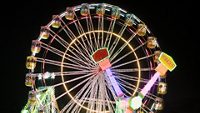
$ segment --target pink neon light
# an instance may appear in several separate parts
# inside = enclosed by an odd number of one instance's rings
[[[160,76],[159,72],[156,72],[150,80],[145,86],[142,90],[141,93],[144,97],[145,96],[151,88],[156,81],[159,77]]]
[[[106,69],[106,73],[108,76],[109,80],[110,80],[114,90],[117,96],[120,97],[124,95],[124,94],[121,90],[117,82],[114,77],[113,75],[112,77],[112,73],[110,69],[108,68]]]
[[[104,59],[103,61],[99,62],[99,67],[100,65],[101,70],[103,70],[103,71],[110,67],[111,67],[111,66],[110,62],[108,58]]]

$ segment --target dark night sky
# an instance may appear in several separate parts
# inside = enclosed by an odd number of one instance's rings
[[[146,23],[147,25],[157,38],[162,50],[171,55],[179,66],[167,77],[168,87],[169,87],[167,95],[165,97],[165,109],[162,113],[199,113],[198,107],[200,106],[200,97],[198,96],[199,84],[197,63],[199,63],[198,48],[198,34],[200,33],[194,31],[195,29],[196,23],[194,15],[195,7],[194,3],[190,0],[190,2],[176,2],[172,0],[168,0],[164,2],[150,2],[131,0],[108,0],[99,2],[109,3],[120,7],[128,11],[133,13]],[[36,39],[40,30],[40,26],[45,25],[51,20],[51,15],[63,12],[67,6],[71,6],[78,5],[84,2],[95,3],[97,0],[88,0],[80,1],[67,0],[57,1],[53,0],[45,1],[30,1],[14,3],[7,3],[1,4],[7,6],[2,10],[1,27],[3,32],[0,38],[1,48],[1,69],[1,106],[0,113],[19,113],[20,111],[26,103],[27,99],[28,88],[24,85],[24,78],[27,71],[25,67],[25,62],[26,56],[30,54],[30,50],[31,40]]]

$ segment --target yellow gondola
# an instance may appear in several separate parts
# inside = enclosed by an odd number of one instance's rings
[[[54,28],[59,28],[61,26],[61,22],[59,17],[57,15],[53,15],[53,19],[51,27],[52,26]]]
[[[28,56],[26,62],[26,68],[31,70],[35,68],[36,66],[36,62],[37,58],[33,56]]]

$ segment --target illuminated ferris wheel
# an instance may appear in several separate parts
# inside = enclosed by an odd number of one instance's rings
[[[142,113],[155,113],[155,112],[163,109],[163,95],[167,93],[166,74],[167,70],[172,71],[176,66],[172,58],[161,50],[158,44],[157,39],[150,31],[145,24],[145,23],[133,14],[126,11],[117,6],[104,3],[90,4],[85,3],[80,5],[71,7],[67,7],[65,11],[57,15],[53,15],[52,20],[46,25],[41,27],[40,33],[38,39],[32,41],[31,52],[33,53],[27,57],[26,67],[30,70],[27,74],[25,84],[33,89],[29,93],[28,103],[21,112],[25,113],[59,113]]]

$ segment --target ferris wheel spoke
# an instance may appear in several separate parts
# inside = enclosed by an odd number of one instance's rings
[[[135,68],[121,69],[113,69],[111,68],[113,72],[122,72],[127,73],[132,72],[145,71],[150,71],[155,70],[149,67],[147,68],[139,68],[141,69]]]
[[[95,47],[92,40],[92,36],[91,35],[93,34],[89,33],[88,36],[89,34],[89,42],[91,43],[89,43],[91,50],[92,54],[94,51]],[[88,18],[90,17],[87,17],[86,20],[87,27],[87,31],[94,31],[92,28],[92,26]]]
[[[89,97],[89,99],[95,99],[96,90],[95,90],[97,85],[98,84],[96,84],[99,77],[100,76],[95,76],[93,79],[92,83],[91,84],[91,91]],[[88,104],[88,108],[93,109],[94,109],[95,104],[94,106],[94,100],[90,100],[90,102]]]
[[[66,24],[64,27],[61,25],[62,26],[65,33],[68,35],[68,37],[72,37],[70,38],[72,41],[76,40],[81,46],[83,48],[84,51],[79,50],[79,52],[83,52],[84,54],[88,55],[89,53],[88,53],[88,48],[86,47],[85,42],[83,41],[83,38],[81,38],[82,42],[79,41],[79,40],[76,39],[76,37],[72,31],[71,30]],[[77,49],[79,49],[77,44],[76,44],[76,42],[73,43],[75,44],[76,47],[77,47]],[[77,27],[77,25],[76,22],[73,23],[76,25],[76,27]],[[62,21],[64,24],[66,23],[64,21]],[[81,34],[79,30],[79,35]],[[66,27],[67,28],[67,30],[64,27]],[[83,46],[82,43],[85,45]],[[87,37],[86,37],[86,40],[87,40]],[[86,36],[84,35],[84,36]],[[78,29],[78,28],[77,28]],[[82,33],[83,34],[83,33]],[[89,42],[88,42],[89,43]],[[90,44],[89,44],[90,45]],[[85,53],[86,52],[86,53]]]
[[[120,76],[121,77],[122,76],[126,78],[138,80],[139,78],[134,76],[132,76],[122,73],[117,72],[113,72],[116,76]],[[148,81],[148,79],[141,78],[139,79],[143,81]]]
[[[117,46],[120,39],[127,27],[127,25],[123,25],[121,29],[118,34],[120,38],[116,38],[113,43],[109,49],[110,55],[112,55],[116,47]]]
[[[108,103],[108,107],[109,111],[113,111],[110,113],[113,113],[114,108],[115,108],[112,103],[113,103],[110,99],[108,95],[107,90],[105,90],[106,94],[105,92],[106,96],[105,94],[106,102]]]
[[[59,50],[54,47],[48,45],[42,42],[41,43],[41,47],[49,51],[50,51],[55,54],[61,57],[64,55],[64,52]]]
[[[66,92],[63,93],[55,98],[55,100],[57,100],[61,98],[62,97],[68,93]]]
[[[93,77],[94,76],[92,76],[88,78],[79,83],[70,89],[65,92],[69,93],[73,90],[81,85]],[[61,111],[65,111],[63,108]],[[71,106],[72,107],[67,110],[69,110],[73,107]],[[76,101],[75,99],[74,101]],[[88,90],[89,90],[89,89],[88,88]],[[74,104],[74,103],[73,102],[73,104]],[[79,104],[80,104],[80,103],[79,102]],[[64,108],[65,108],[65,107],[64,106]]]
[[[91,68],[85,66],[72,64],[73,63],[68,63],[64,62],[63,65],[63,67],[68,68],[80,70],[90,70]]]
[[[49,51],[50,51],[55,54],[61,57],[63,57],[64,53],[64,52],[61,51],[51,46],[49,46],[46,44],[42,42],[41,43],[41,47]],[[67,54],[65,54],[69,57],[64,57],[65,59],[69,60],[74,63],[78,65],[82,65],[79,63],[82,63],[86,65],[88,65],[88,63],[87,63],[78,57],[75,58],[74,56]],[[74,55],[77,56],[79,55]],[[75,54],[74,52],[73,54]],[[72,60],[73,59],[75,60]],[[78,61],[80,62],[77,62]]]
[[[149,111],[149,108],[147,107],[144,108],[145,105],[143,104],[141,108],[139,109],[142,109],[145,113],[149,113],[145,108],[148,108]]]
[[[75,102],[72,100],[71,100],[61,109],[60,113],[64,113],[64,111],[69,107],[74,105],[71,105]],[[65,113],[66,113],[66,112],[65,111]]]
[[[52,87],[55,87],[66,84],[67,83],[73,82],[87,77],[89,78],[91,77],[88,77],[93,75],[90,73],[85,75],[79,76],[78,77],[68,80],[67,80],[63,82],[52,85]]]
[[[125,86],[131,90],[135,87],[136,87],[136,86],[122,79],[117,76],[114,77],[119,81],[121,81],[121,83],[123,83],[125,85],[127,85]]]
[[[88,73],[90,74],[83,75],[69,80],[62,82],[66,84],[67,83],[73,82],[78,80],[81,79],[88,77],[86,80],[87,80],[93,77],[95,75],[92,73]],[[90,76],[90,77],[89,78],[89,76]],[[83,82],[83,81],[82,80],[82,82]]]
[[[79,37],[81,38],[81,41],[77,40],[77,41],[82,47],[85,51],[86,53],[86,55],[90,55],[91,53],[91,51],[87,46],[88,45],[90,46],[90,44],[88,40],[88,38],[85,33],[83,29],[82,30],[82,26],[79,21],[80,20],[77,20],[78,24],[76,22],[74,23],[79,34],[79,35],[83,34],[83,37]],[[85,43],[84,38],[83,40],[84,36],[88,44]],[[90,52],[88,51],[90,50]],[[91,48],[92,47],[90,47],[90,48]]]
[[[72,31],[68,26],[63,20],[62,18],[59,18],[60,20],[64,25],[64,27],[61,23],[62,30],[64,30],[64,31],[71,40],[74,40],[76,37]],[[54,32],[54,34],[55,34],[55,33]]]
[[[87,74],[91,72],[90,70],[83,70],[79,71],[71,71],[61,72],[63,73],[59,72],[55,72],[53,73],[57,76],[62,76],[60,75],[67,76],[81,76],[83,74]]]
[[[74,13],[74,14],[77,20],[77,24],[76,22],[74,23],[79,34],[80,36],[82,33],[85,38],[89,46],[91,45],[88,40],[88,37],[87,37],[83,28],[75,12]],[[84,40],[82,39],[84,38],[81,38],[82,42],[86,49],[87,50],[85,50],[88,55],[90,55],[92,50],[86,47],[88,46],[86,45]],[[89,50],[91,50],[90,52],[89,54]],[[79,43],[81,44],[80,41]]]
[[[70,52],[75,56],[73,56],[69,54],[66,54],[64,55],[68,57],[64,57],[65,59],[71,61],[71,62],[76,64],[79,65],[83,66],[84,67],[88,67],[88,66],[92,67],[93,66],[85,61],[83,61],[85,60],[78,57],[76,57],[81,55],[78,55],[74,52]],[[42,47],[48,50],[57,55],[61,57],[63,57],[64,54],[65,53],[51,46],[47,47],[49,45],[42,43],[41,47]],[[71,51],[70,49],[69,51]]]
[[[138,93],[141,93],[139,92],[143,89],[139,88],[138,87],[138,90],[134,90],[137,88],[136,87],[135,85],[126,84],[126,82],[124,82],[125,81],[119,78],[120,81],[118,82],[123,84],[124,83],[125,86],[123,87],[127,87],[131,88]],[[145,97],[149,98],[150,99],[155,100],[155,98],[159,97],[155,95],[150,92],[149,91]]]
[[[75,51],[79,54],[81,55],[77,55],[76,53],[69,49],[70,53],[71,53],[79,59],[80,62],[81,60],[81,64],[82,63],[87,66],[92,67],[95,65],[97,65],[91,60],[90,56],[88,59],[87,56],[83,55],[85,54],[79,53],[80,52],[75,49]],[[67,54],[65,55],[69,56],[71,55]],[[79,58],[79,56],[83,56],[81,57]],[[73,47],[72,47],[73,49],[75,48]],[[75,58],[74,60],[76,60]]]
[[[97,38],[97,43],[98,43],[97,48],[102,48],[103,47],[103,34],[105,33],[103,32],[103,27],[105,26],[103,25],[104,23],[103,23],[104,21],[103,21],[104,20],[104,16],[102,15],[101,16],[98,16],[98,31],[100,31],[100,32],[98,32],[98,36],[97,36],[98,38]],[[101,37],[100,37],[100,34],[101,34]],[[101,39],[101,40],[100,39]],[[101,42],[100,42],[101,41]]]
[[[69,34],[69,33],[73,35],[74,39],[73,37],[72,43],[73,41],[74,43],[77,48],[77,49],[69,44],[67,43],[69,42],[67,42],[61,37],[53,31],[54,30],[49,29],[54,35],[49,34],[51,35],[51,36],[55,38],[57,42],[58,42],[64,47],[67,49],[75,56],[80,59],[81,58],[85,61],[83,62],[88,62],[88,63],[85,64],[88,65],[93,64],[93,62],[89,59],[87,59],[89,58],[84,55],[87,53],[85,53],[81,50],[80,49],[76,43],[74,42],[78,39],[75,38],[75,36],[72,31],[67,27],[65,27],[69,29],[67,30],[70,32],[65,32]],[[76,53],[72,51],[72,50],[67,47],[70,46],[74,51],[75,49]],[[71,37],[69,35],[67,36]],[[77,52],[78,54],[79,55],[76,54]],[[77,57],[78,55],[80,57]],[[91,61],[89,62],[87,61]],[[56,38],[57,37],[59,38]]]
[[[109,33],[107,33],[107,35],[105,41],[104,47],[106,47],[107,46],[108,49],[110,47],[111,38],[112,38],[112,33],[114,29],[115,23],[116,22],[116,19],[113,19],[111,21],[108,29],[108,32],[110,32],[110,34]],[[108,44],[107,44],[107,40],[108,40]],[[107,45],[106,44],[107,44]]]
[[[99,97],[97,97],[98,93],[98,90],[99,84],[95,84],[93,88],[94,88],[93,91],[94,92],[93,97],[95,99]],[[95,104],[97,107],[97,102],[95,101],[93,101],[91,107],[93,109],[95,109]],[[98,77],[96,83],[98,82],[99,76]],[[96,107],[96,109],[97,109],[97,108]]]
[[[78,65],[71,64],[67,63],[64,63],[64,65],[61,65],[62,63],[63,62],[48,59],[45,59],[37,57],[37,62],[39,62],[43,63],[44,61],[44,63],[56,66],[60,67],[61,66],[65,67],[63,68],[68,68],[72,69],[81,70],[82,71],[87,69],[88,71],[87,67],[82,67]]]
[[[112,62],[112,66],[113,65],[119,61],[123,59],[132,53],[136,51],[145,45],[147,42],[145,42],[135,48],[134,51],[131,51],[123,55],[118,59]],[[113,59],[115,58],[111,58],[111,62]],[[118,55],[118,54],[117,53],[117,55]]]
[[[139,78],[137,77],[125,74],[123,73],[128,72],[137,72],[140,71],[136,68],[137,71],[133,70],[133,71],[132,70],[131,68],[130,71],[128,71],[125,69],[120,70],[122,69],[118,70],[120,71],[112,70],[112,71],[117,77],[122,78],[128,80],[138,81]],[[150,79],[140,78],[140,82],[145,83],[147,83],[149,80]],[[147,71],[152,70],[154,69],[148,68],[141,68],[140,72],[141,71]]]
[[[147,104],[147,100],[142,104],[141,109],[143,110],[147,113],[151,113],[152,112],[152,108],[150,108],[145,104]],[[148,111],[147,112],[147,110],[148,110]]]
[[[121,89],[122,87],[123,92],[127,93],[130,97],[132,94],[132,93],[125,88],[123,87],[128,87],[122,83],[123,82],[118,81],[118,85],[119,85]]]
[[[89,31],[95,31],[94,28],[94,27],[91,15],[89,15],[89,19],[88,24],[90,27],[89,26]],[[92,32],[94,38],[94,42],[95,44],[93,46],[95,51],[98,47],[97,46],[97,41],[95,32]],[[96,45],[96,46],[95,47],[95,45]]]
[[[116,68],[126,65],[133,63],[137,61],[143,60],[151,57],[155,55],[153,54],[139,58],[135,60],[130,60],[132,61],[125,62],[121,64],[113,66],[112,68]]]
[[[60,19],[64,25],[64,27],[61,25],[64,31],[72,41],[76,39],[76,37],[72,31],[68,26],[62,19],[61,17]],[[78,20],[74,20],[73,24],[74,23],[79,34],[79,35],[84,34],[85,37],[89,45],[90,45],[88,41],[88,40],[87,36],[86,36],[81,24],[80,23],[78,19],[78,18],[76,19]],[[85,43],[81,37],[82,43],[83,41],[84,47],[82,44],[78,39],[77,42],[79,42],[79,43],[85,51],[87,54],[88,55],[89,55],[88,50],[88,48],[87,48]],[[78,47],[76,43],[75,42],[76,47]],[[78,26],[76,22],[76,21],[78,22]],[[65,28],[66,26],[66,30]]]
[[[122,52],[122,51],[130,42],[136,35],[137,34],[133,34],[127,41],[127,42],[122,45],[111,57],[110,59],[111,61],[118,55]]]
[[[62,27],[64,31],[72,41],[76,40],[76,36],[74,34],[71,30],[61,18],[60,19],[64,25],[63,27],[61,24],[61,28]],[[83,51],[79,49],[78,45],[74,42],[75,46],[77,47],[76,52],[78,48],[79,50],[77,51],[79,52],[77,53],[82,52],[82,56],[84,52]],[[83,46],[81,42],[78,40],[77,40],[82,47],[85,51],[86,52],[88,52],[87,48]],[[88,55],[88,53],[84,53],[87,55]],[[84,41],[83,43],[85,44]],[[66,45],[65,47],[67,48]],[[68,43],[67,45],[69,45]],[[74,47],[73,49],[75,49]],[[76,23],[75,24],[76,26]],[[65,30],[65,28],[66,28],[66,29]],[[55,33],[54,32],[54,34],[55,34]],[[81,37],[81,39],[82,39],[82,38]],[[87,38],[86,37],[86,39],[87,39]]]
[[[138,80],[138,78],[132,78],[128,76],[124,77],[125,76],[118,76],[118,78],[126,80],[131,80],[135,82],[139,81]],[[147,80],[140,80],[141,83],[147,83],[149,81]]]
[[[99,93],[98,91],[99,94],[97,98],[98,99],[97,103],[98,103],[97,109],[98,108],[97,110],[99,111],[103,111],[101,110],[105,111],[105,98],[104,89],[105,91],[104,87],[105,83],[104,85],[104,77],[103,79],[104,75],[102,75],[104,74],[100,75],[98,82],[99,88]]]
[[[81,94],[86,90],[84,89],[88,89],[87,88],[90,84],[90,82],[87,82],[79,92],[77,93],[76,94],[74,97],[75,100],[81,96]],[[74,106],[75,103],[74,100],[71,99],[70,102],[65,105],[61,111],[64,112],[68,107],[73,106]]]
[[[92,82],[87,82],[84,87],[85,88],[80,89],[83,91],[80,93],[77,94],[79,95],[75,96],[75,100],[82,105],[84,105],[85,101],[86,100],[82,101],[80,100],[84,100],[82,99],[86,98],[89,93],[87,92],[89,92],[91,88],[90,83]],[[73,108],[71,112],[75,113],[73,112],[75,112],[75,110],[81,109],[80,105],[76,104]],[[71,111],[66,111],[69,112]],[[71,107],[72,107],[72,106],[71,105]],[[78,107],[79,107],[79,108],[78,109]],[[69,109],[68,108],[68,110],[69,110]]]
[[[58,35],[57,35],[53,37],[55,38],[55,40],[61,44],[61,45],[67,49],[68,45],[69,46],[68,42],[67,42]],[[77,49],[73,48],[73,50],[78,51],[78,53],[77,51],[78,55],[77,54],[76,55],[74,51],[73,53],[73,51],[69,49],[69,50],[74,56],[80,56],[80,57],[83,56],[83,52],[82,54],[79,49],[79,52]],[[52,50],[57,51],[58,50],[52,47],[47,45],[48,44],[42,43],[47,50],[49,46]],[[62,53],[61,51],[62,55],[58,55],[62,57],[63,56],[63,52]],[[54,36],[50,34],[52,37]],[[79,57],[77,58],[81,59]],[[54,51],[50,51],[52,52]],[[77,59],[76,57],[75,59]],[[59,51],[59,53],[60,53],[60,52]],[[71,55],[70,54],[70,56],[71,56]]]
[[[110,59],[111,61],[119,54],[120,54],[121,51],[134,39],[132,38],[135,38],[138,33],[139,32],[146,26],[144,26],[142,27],[134,33],[133,34],[133,35],[129,37],[130,38],[126,41],[127,42],[123,44],[117,51],[117,53],[116,51]],[[146,44],[146,42],[140,45],[144,46],[142,45]]]
[[[117,95],[116,97],[113,87],[112,89],[112,84],[108,77],[106,76],[105,75],[105,80],[106,82],[105,83],[107,88],[111,93],[110,94],[114,99],[115,101],[117,99]]]
[[[102,35],[101,33],[101,40],[102,38],[101,42],[101,46],[99,47],[104,47],[103,44],[105,43],[104,40],[104,17],[102,15],[101,20],[101,27],[100,28],[102,32],[101,31]]]
[[[131,86],[128,86],[121,82],[119,82],[119,85],[123,90],[125,92],[130,96],[132,96],[132,93],[131,93],[133,90],[133,88],[129,87]],[[128,89],[129,89],[129,90],[128,91]]]
[[[76,85],[67,91],[70,92],[81,85],[86,82],[90,79],[94,77],[94,75],[92,76],[87,78]],[[74,80],[74,79],[73,78],[73,80]]]

